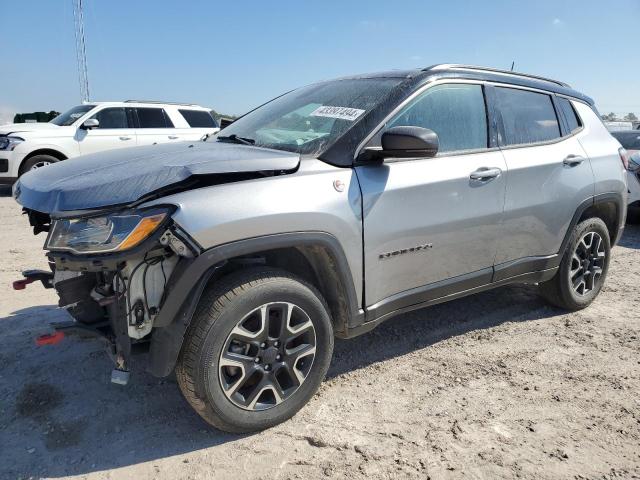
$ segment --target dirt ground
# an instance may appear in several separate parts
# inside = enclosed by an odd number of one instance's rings
[[[35,347],[33,337],[47,331],[48,322],[66,318],[66,312],[57,309],[55,293],[34,284],[16,293],[9,286],[22,269],[45,267],[42,245],[45,236],[34,237],[7,189],[0,192],[0,286],[0,478],[181,479],[208,479],[429,478],[433,479],[464,478],[591,479],[640,478],[640,226],[627,226],[625,236],[615,249],[606,287],[596,302],[583,312],[568,314],[543,304],[532,287],[508,287],[406,315],[352,341],[338,341],[330,374],[315,397],[294,419],[263,433],[244,436],[227,435],[209,428],[184,402],[173,379],[157,380],[144,372],[144,358],[140,356],[129,387],[109,383],[111,366],[100,342],[67,338],[57,346]]]

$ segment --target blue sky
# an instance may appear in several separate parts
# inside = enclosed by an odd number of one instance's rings
[[[591,0],[485,1],[348,1],[242,1],[84,0],[89,77],[92,100],[115,100],[133,98],[196,102],[226,113],[239,114],[291,88],[323,79],[361,72],[431,65],[435,63],[466,63],[506,68],[516,61],[516,70],[558,78],[595,98],[600,111],[623,113],[633,111],[640,116],[640,0],[595,1]],[[66,109],[79,101],[72,8],[72,0],[24,0],[5,4],[0,38],[5,53],[0,80],[0,121],[16,111]]]

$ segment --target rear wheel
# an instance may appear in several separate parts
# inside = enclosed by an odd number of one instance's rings
[[[552,279],[540,285],[542,295],[552,304],[570,310],[577,310],[587,307],[596,297],[599,293],[605,280],[608,269],[611,249],[608,229],[603,221],[598,218],[591,218],[582,222],[575,227],[557,273]]]
[[[38,169],[51,164],[59,161],[58,159],[50,155],[46,155],[35,155],[25,160],[22,165],[20,169],[20,175],[32,170]]]
[[[239,433],[265,429],[288,419],[304,406],[318,388],[326,373],[333,350],[333,333],[328,310],[319,293],[311,286],[283,271],[268,269],[256,269],[232,274],[212,286],[203,297],[187,333],[176,368],[176,374],[182,393],[194,409],[210,424],[222,430]]]

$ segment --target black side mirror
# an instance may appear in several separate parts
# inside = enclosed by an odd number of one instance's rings
[[[437,134],[429,129],[413,126],[397,126],[389,129],[382,134],[381,141],[382,149],[373,147],[365,149],[359,157],[359,162],[381,161],[385,159],[402,158],[429,158],[433,157],[437,154],[439,147],[439,143]]]
[[[438,137],[436,133],[429,129],[413,126],[398,126],[391,128],[383,133],[381,140],[382,148],[382,153],[385,157],[396,158],[428,158],[433,157],[437,154],[439,146]]]

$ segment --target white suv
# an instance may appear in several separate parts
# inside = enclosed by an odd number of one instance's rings
[[[128,100],[124,102],[92,102],[74,107],[47,123],[26,123],[0,126],[0,184],[11,184],[24,172],[75,156],[117,148],[173,142],[198,140],[206,134],[216,133],[219,129],[218,123],[206,108],[190,104],[178,104]]]

